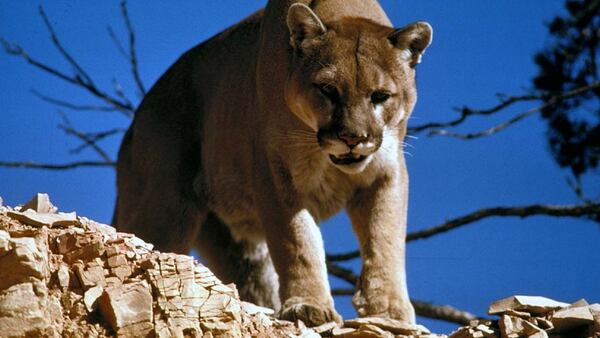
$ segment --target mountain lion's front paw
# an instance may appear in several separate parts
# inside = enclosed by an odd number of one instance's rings
[[[342,319],[332,306],[329,306],[322,304],[312,297],[292,297],[283,304],[280,316],[281,319],[292,321],[301,320],[309,327],[316,326],[333,321],[341,323]]]
[[[413,307],[409,300],[398,296],[393,293],[389,294],[374,292],[372,292],[366,296],[363,290],[358,290],[354,296],[352,301],[358,313],[359,317],[386,317],[398,320],[406,323],[415,324],[415,312]]]

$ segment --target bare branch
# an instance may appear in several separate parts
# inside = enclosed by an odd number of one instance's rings
[[[479,318],[473,314],[458,309],[449,305],[438,305],[418,300],[410,300],[413,306],[417,315],[423,317],[441,320],[462,325],[468,325],[470,321]],[[355,292],[355,288],[336,288],[332,290],[332,295],[337,296],[352,296]]]
[[[120,54],[126,59],[128,59],[128,56],[120,40],[119,40],[111,26],[107,26],[106,28],[111,39],[115,45]]]
[[[50,103],[59,107],[67,108],[71,110],[80,111],[103,111],[110,112],[118,110],[113,106],[89,105],[82,105],[76,104],[58,99],[47,96],[41,93],[34,89],[31,89],[32,94],[44,101]]]
[[[504,96],[500,103],[488,109],[473,109],[466,107],[454,109],[459,111],[461,115],[454,120],[446,122],[433,122],[413,127],[408,128],[410,133],[416,133],[431,129],[453,127],[460,124],[470,117],[477,115],[491,115],[508,107],[519,102],[532,101],[540,100],[545,98],[545,96],[537,95],[526,95],[522,96]]]
[[[582,217],[586,216],[595,217],[600,217],[600,203],[591,203],[593,204],[571,205],[544,205],[536,204],[527,206],[515,207],[497,207],[480,209],[471,213],[445,222],[439,225],[426,229],[407,234],[406,242],[428,238],[463,226],[480,220],[486,218],[498,216],[507,217],[517,216],[523,218],[534,216],[543,215],[557,217]],[[351,252],[327,256],[329,261],[341,261],[348,260],[360,257],[359,251],[353,251]]]
[[[42,163],[30,161],[15,162],[5,161],[0,161],[0,167],[15,168],[39,169],[50,170],[65,170],[78,168],[83,167],[114,167],[117,165],[113,162],[89,161],[80,161],[72,162],[64,164],[54,164]]]
[[[93,140],[84,133],[77,130],[70,125],[70,123],[65,124],[60,124],[59,127],[62,130],[68,135],[74,136],[84,142],[88,146],[92,148],[105,162],[109,163],[113,162],[109,155]]]
[[[417,315],[428,318],[441,320],[454,323],[461,325],[469,325],[470,321],[480,318],[473,314],[456,308],[449,305],[437,305],[422,301],[411,299],[411,302]]]
[[[528,110],[522,113],[517,115],[512,118],[493,127],[477,132],[464,134],[452,132],[445,129],[435,129],[430,131],[429,135],[434,135],[447,136],[466,140],[473,139],[481,137],[490,136],[494,134],[503,130],[513,124],[540,111],[551,104],[544,104],[544,105]]]
[[[79,78],[91,86],[94,86],[93,82],[91,78],[87,73],[76,61],[66,50],[62,45],[42,6],[41,5],[38,7],[39,13],[43,20],[45,25],[51,36],[51,40],[56,47],[60,53],[75,70],[76,72],[76,78]]]
[[[585,86],[553,96],[543,95],[531,95],[503,97],[498,105],[488,109],[476,110],[466,107],[464,107],[460,110],[461,116],[454,120],[447,122],[435,122],[409,128],[409,132],[414,133],[430,130],[429,135],[441,135],[455,137],[463,139],[471,139],[494,134],[519,121],[542,110],[547,107],[554,105],[562,100],[593,90],[600,88],[600,82],[595,82]],[[442,128],[453,127],[460,124],[471,116],[480,115],[490,115],[505,109],[514,104],[519,102],[532,101],[538,101],[543,100],[547,102],[537,107],[532,108],[494,127],[479,132],[467,134],[461,134],[450,132]]]
[[[23,58],[29,64],[66,82],[84,89],[94,96],[113,106],[118,111],[129,117],[133,116],[134,106],[127,100],[121,100],[107,94],[95,86],[90,76],[85,71],[63,47],[54,30],[47,16],[42,7],[40,7],[40,14],[46,26],[50,33],[52,41],[61,54],[74,69],[75,75],[69,75],[40,61],[33,58],[18,44],[11,44],[2,38],[0,38],[0,43],[7,54]]]
[[[129,39],[129,60],[131,64],[132,70],[132,74],[135,82],[142,97],[146,94],[146,91],[140,77],[138,69],[138,61],[135,46],[135,34],[131,23],[130,18],[128,13],[126,0],[121,0],[121,12],[125,22],[127,28]]]
[[[126,131],[126,129],[122,128],[115,128],[104,131],[85,133],[86,136],[91,142],[96,143],[100,141],[105,138],[118,134],[122,133]],[[80,152],[89,146],[86,142],[78,147],[70,150],[71,153],[78,153]]]
[[[424,239],[432,236],[452,230],[457,228],[480,220],[486,218],[497,216],[517,216],[523,218],[540,215],[544,215],[556,217],[573,217],[594,216],[600,214],[600,204],[568,205],[544,205],[537,204],[533,205],[520,207],[498,207],[481,209],[467,215],[454,219],[433,227],[419,231],[413,232],[407,235],[407,242],[420,239]]]

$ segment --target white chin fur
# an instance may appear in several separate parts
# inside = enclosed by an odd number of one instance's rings
[[[347,174],[358,174],[365,170],[365,169],[373,158],[373,154],[369,155],[365,158],[365,159],[358,163],[356,163],[345,165],[337,165],[330,161],[331,164],[341,171]]]

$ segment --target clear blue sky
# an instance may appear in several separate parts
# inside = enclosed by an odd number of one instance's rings
[[[482,315],[491,301],[513,294],[543,295],[569,302],[582,298],[600,302],[600,232],[597,224],[578,220],[535,217],[530,219],[494,218],[430,239],[409,244],[407,256],[409,288],[412,297],[441,304],[448,304]],[[418,20],[427,20],[434,28],[434,41],[418,70],[419,101],[411,121],[413,125],[434,120],[447,120],[455,117],[452,107],[468,105],[479,109],[496,103],[495,93],[519,94],[529,86],[535,71],[531,56],[548,42],[545,23],[562,11],[562,1],[492,1],[470,0],[459,1],[387,0],[382,2],[393,22],[399,26]],[[420,135],[419,139],[410,141],[408,163],[411,179],[409,231],[423,229],[482,207],[539,203],[569,204],[578,202],[565,183],[566,172],[559,169],[550,158],[544,138],[545,128],[537,116],[495,136],[475,141],[464,141]],[[66,149],[78,145],[55,127],[61,122],[56,108],[35,98],[29,91],[34,88],[47,95],[82,103],[96,102],[83,92],[26,65],[22,60],[0,53],[0,160],[32,160],[61,163],[79,159],[95,159],[91,152],[71,156]],[[185,51],[264,5],[265,1],[132,1],[129,7],[137,38],[142,79],[148,87]],[[117,52],[106,33],[105,25],[112,25],[121,37],[124,31],[117,1],[81,2],[62,1],[42,2],[64,44],[103,88],[110,88],[113,77],[121,82],[131,97],[138,102],[127,64]],[[9,206],[23,203],[36,192],[48,192],[61,210],[72,211],[108,223],[111,218],[115,194],[114,172],[110,169],[81,169],[59,172],[0,168],[0,195]],[[0,35],[9,41],[18,42],[32,55],[68,72],[68,67],[53,47],[37,11],[38,1],[3,1],[0,5]],[[343,252],[356,247],[347,218],[341,214],[322,226],[329,252]],[[128,120],[115,113],[68,112],[74,125],[85,131],[128,125]],[[491,119],[477,119],[460,129],[466,132],[487,127],[530,106],[522,105]],[[347,297],[337,299],[337,307],[345,318],[355,315]],[[432,330],[447,333],[456,326],[422,319]],[[120,136],[103,144],[114,155],[120,141]],[[586,181],[591,191],[600,191],[600,181]],[[333,286],[346,286],[334,279]],[[348,266],[359,267],[355,261]]]

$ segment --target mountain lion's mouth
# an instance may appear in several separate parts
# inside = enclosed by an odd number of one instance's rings
[[[339,156],[337,156],[330,154],[329,157],[332,162],[337,165],[349,165],[359,163],[366,159],[368,157],[359,154],[351,153],[347,153]]]

